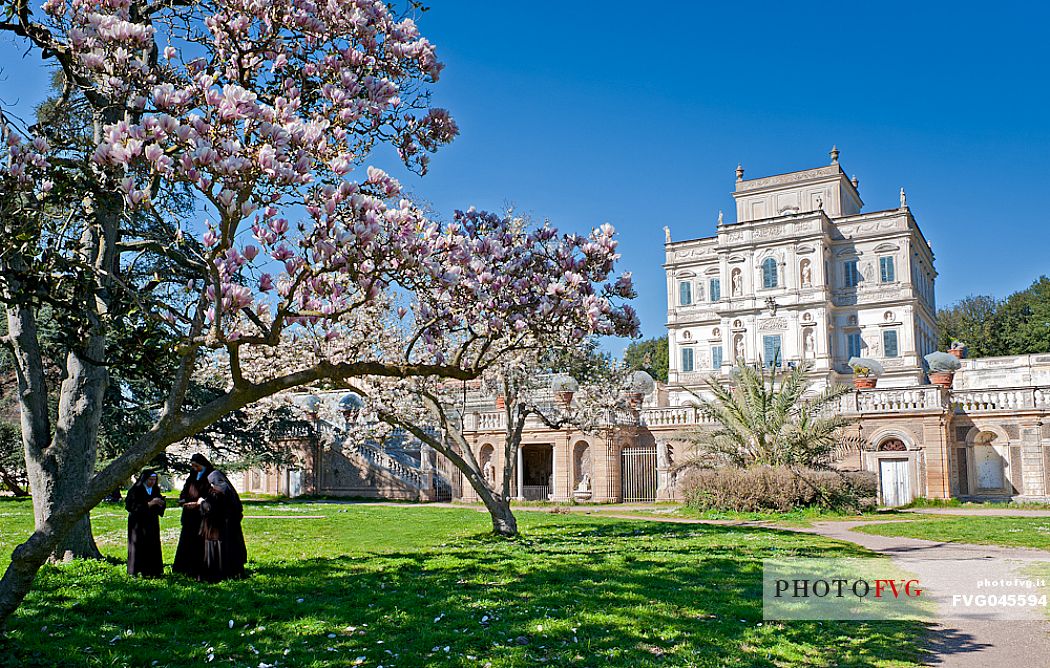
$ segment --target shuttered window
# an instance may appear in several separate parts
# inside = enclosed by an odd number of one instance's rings
[[[722,365],[723,357],[723,351],[721,346],[712,347],[712,368],[716,370],[720,369]]]
[[[692,372],[694,369],[694,352],[692,348],[681,348],[681,372]]]
[[[885,330],[883,333],[883,344],[885,357],[891,358],[898,357],[898,336],[896,330]]]
[[[861,356],[861,337],[859,333],[849,333],[847,337],[848,358]]]
[[[720,278],[715,278],[710,280],[709,284],[710,290],[710,297],[711,301],[716,301],[720,300]]]
[[[763,285],[764,288],[774,288],[778,286],[777,265],[774,258],[768,258],[762,263]]]
[[[765,335],[763,338],[763,361],[766,367],[770,367],[774,365],[781,366],[783,362],[781,352],[781,335]]]
[[[853,287],[857,286],[860,280],[860,276],[856,259],[844,262],[844,279],[846,287]]]
[[[880,281],[883,283],[895,282],[895,269],[893,256],[884,256],[880,258]]]
[[[692,287],[690,282],[686,281],[679,282],[679,301],[681,306],[692,305]]]

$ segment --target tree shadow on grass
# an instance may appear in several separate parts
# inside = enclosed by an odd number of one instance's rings
[[[210,653],[217,665],[259,666],[260,662],[288,666],[348,665],[364,656],[363,665],[430,666],[632,666],[851,666],[910,665],[918,663],[923,625],[910,622],[762,622],[762,559],[774,556],[855,556],[864,552],[841,543],[777,530],[581,520],[530,522],[524,537],[509,541],[481,535],[452,541],[442,547],[370,555],[257,563],[249,579],[208,586],[180,578],[146,581],[128,579],[116,566],[86,563],[44,570],[37,590],[11,624],[6,650],[10,665],[49,666],[60,660],[66,666],[141,665],[177,666],[207,661]]]

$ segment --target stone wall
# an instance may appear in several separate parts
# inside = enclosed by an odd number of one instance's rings
[[[1043,354],[967,359],[962,360],[962,368],[955,374],[954,385],[955,390],[1005,388],[1025,388],[1039,386],[1045,387],[1050,386],[1050,353]]]

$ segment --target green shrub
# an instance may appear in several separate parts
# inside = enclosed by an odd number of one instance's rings
[[[698,510],[721,510],[743,512],[786,512],[802,508],[817,507],[832,510],[863,510],[874,506],[877,489],[877,477],[871,472],[845,472],[763,465],[749,468],[733,467],[706,468],[693,471],[682,481],[682,489],[687,505]]]

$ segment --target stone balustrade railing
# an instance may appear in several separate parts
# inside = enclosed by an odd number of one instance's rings
[[[1043,387],[1027,388],[1005,388],[962,390],[952,392],[951,397],[952,404],[957,412],[1002,411],[1050,409],[1050,388]]]
[[[860,390],[844,395],[840,400],[839,411],[844,414],[941,410],[945,407],[942,388],[932,385],[912,388],[895,388]]]
[[[869,390],[857,390],[841,397],[836,411],[845,415],[880,413],[902,413],[947,410],[951,408],[958,412],[972,413],[988,411],[1037,410],[1050,411],[1050,387],[992,389],[984,390],[959,390],[946,393],[938,386],[930,385],[910,388],[877,388]],[[694,406],[680,406],[644,409],[641,414],[642,425],[654,428],[710,424],[711,420]]]
[[[502,410],[479,412],[468,412],[463,417],[464,431],[505,431],[507,423],[506,411]],[[633,426],[639,424],[639,416],[638,412],[627,410],[610,410],[597,421],[601,424],[620,426]],[[526,419],[525,426],[527,430],[546,430],[547,426],[539,417],[531,416]]]
[[[710,419],[694,406],[678,406],[676,407],[663,407],[646,409],[642,411],[641,420],[643,425],[650,427],[662,427],[682,425],[694,425],[710,423]]]
[[[506,413],[502,410],[497,411],[481,412],[468,412],[463,417],[464,431],[493,431],[505,429],[506,423]]]
[[[423,477],[421,473],[406,466],[388,454],[373,446],[349,441],[344,441],[342,445],[345,449],[353,452],[379,466],[388,470],[405,482],[418,489],[424,486]]]

